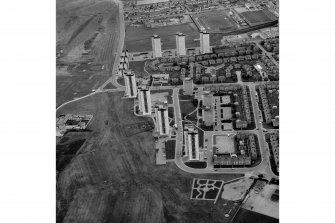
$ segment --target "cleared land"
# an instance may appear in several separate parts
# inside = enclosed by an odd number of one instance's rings
[[[156,28],[147,28],[143,26],[137,27],[130,26],[126,26],[125,48],[130,52],[137,52],[152,51],[151,39],[152,35],[156,34],[161,37],[162,45],[162,50],[171,49],[176,49],[176,44],[175,35],[177,32],[181,32],[186,35],[185,38],[185,43],[187,48],[194,47],[199,47],[199,41],[194,41],[194,39],[199,39],[199,34],[198,30],[194,24],[195,23],[186,23],[186,24]]]
[[[95,115],[90,125],[91,133],[79,152],[58,176],[57,185],[57,222],[134,222],[138,223],[145,222],[207,222],[211,219],[215,222],[229,222],[230,218],[223,217],[228,207],[219,206],[220,202],[215,205],[211,202],[190,200],[192,182],[195,177],[229,181],[243,175],[198,175],[186,173],[177,168],[173,162],[160,166],[155,166],[155,153],[153,137],[151,131],[146,131],[127,137],[123,126],[149,121],[150,118],[138,117],[133,114],[133,99],[121,99],[123,92],[117,93],[99,93],[67,105],[61,108],[57,113],[73,113],[90,114]]]
[[[253,190],[252,189],[249,195],[251,195],[243,206],[243,208],[259,213],[265,215],[278,219],[279,217],[279,203],[271,200],[271,196],[274,192],[275,190],[279,188],[278,185],[266,185],[260,193],[257,193]]]
[[[113,1],[109,0],[57,0],[56,13],[56,36],[57,46],[56,50],[57,54],[56,65],[56,107],[68,101],[88,94],[100,86],[110,77],[119,41],[119,13],[117,4]]]
[[[246,193],[251,186],[253,182],[253,180],[249,178],[244,178],[234,182],[230,183],[223,186],[223,191],[221,197],[223,199],[229,200],[236,201],[243,199]]]

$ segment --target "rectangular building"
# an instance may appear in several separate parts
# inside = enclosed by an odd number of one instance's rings
[[[200,50],[201,54],[211,53],[210,48],[210,38],[209,33],[208,33],[205,31],[201,31],[200,34]]]
[[[186,54],[185,39],[185,35],[181,33],[177,33],[176,36],[176,43],[177,55],[180,56],[185,56]]]
[[[193,82],[192,78],[187,77],[189,78],[185,78],[183,82],[183,89],[184,95],[193,95]]]
[[[135,74],[131,72],[127,71],[129,72],[125,72],[124,75],[126,90],[126,97],[131,98],[136,98],[137,96],[137,90]]]
[[[161,44],[161,40],[159,36],[157,35],[153,35],[152,38],[152,44],[153,58],[155,58],[162,57]]]
[[[213,126],[214,122],[214,117],[213,100],[213,96],[211,92],[209,91],[204,91],[202,96],[203,110],[203,121],[205,126]]]
[[[138,93],[139,107],[140,113],[143,115],[151,115],[152,111],[151,106],[151,101],[150,88],[147,86],[140,86],[138,89]]]
[[[160,136],[161,135],[168,135],[169,133],[169,123],[168,112],[168,108],[166,103],[157,103],[155,106],[155,111],[156,125],[156,129]]]
[[[192,125],[185,125],[184,138],[185,136],[185,146],[186,152],[185,150],[185,155],[188,155],[189,160],[198,160],[200,159],[199,150],[199,145],[198,130]]]

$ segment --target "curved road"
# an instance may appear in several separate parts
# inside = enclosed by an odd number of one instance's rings
[[[218,174],[227,173],[244,174],[248,172],[255,172],[264,174],[268,178],[278,178],[278,176],[274,175],[271,169],[270,162],[270,152],[266,141],[263,132],[263,127],[261,122],[259,118],[259,111],[258,104],[256,100],[256,92],[255,87],[256,83],[248,82],[250,83],[244,83],[242,84],[249,86],[252,103],[254,114],[254,119],[256,123],[256,130],[243,130],[243,132],[248,133],[252,133],[257,135],[261,153],[262,160],[260,164],[254,167],[246,168],[224,169],[218,169],[216,172],[212,169],[197,169],[191,168],[185,165],[182,159],[183,135],[183,130],[181,114],[179,103],[179,98],[178,96],[180,87],[173,87],[173,99],[174,109],[175,123],[177,123],[178,127],[176,138],[176,145],[175,162],[178,167],[184,171],[195,174]],[[228,133],[234,133],[235,131],[227,132]],[[231,83],[226,85],[232,85]],[[272,133],[272,130],[268,131]]]

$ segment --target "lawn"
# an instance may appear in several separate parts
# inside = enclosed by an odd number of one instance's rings
[[[190,101],[180,101],[180,107],[181,113],[183,120],[185,117],[185,116],[194,111],[197,107],[197,100],[194,100]]]
[[[145,72],[144,69],[145,61],[131,61],[129,64],[129,68],[136,73],[141,73]]]

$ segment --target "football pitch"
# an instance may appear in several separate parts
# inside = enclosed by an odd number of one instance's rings
[[[265,10],[259,10],[257,11],[248,11],[240,13],[245,19],[250,26],[258,25],[261,24],[273,21],[274,19],[270,14],[270,12],[268,12]]]
[[[203,13],[192,16],[194,21],[200,29],[204,29],[208,32],[224,32],[237,30],[237,27],[235,22],[229,17],[225,11],[216,11],[218,12],[204,13]]]

